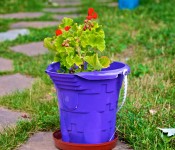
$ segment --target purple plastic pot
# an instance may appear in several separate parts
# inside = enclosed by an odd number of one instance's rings
[[[139,3],[139,0],[118,0],[119,5],[118,5],[120,9],[133,9],[137,7],[138,7]]]
[[[60,69],[60,63],[56,63],[50,64],[46,70],[46,73],[49,75],[53,82],[57,91],[58,100],[60,109],[60,118],[61,126],[62,140],[65,142],[79,143],[86,144],[96,144],[106,142],[108,142],[115,133],[116,119],[116,115],[118,103],[119,92],[122,85],[124,71],[127,75],[130,71],[129,66],[123,63],[119,62],[113,62],[109,67],[100,71],[89,72],[85,72],[74,74],[66,74],[56,72]]]

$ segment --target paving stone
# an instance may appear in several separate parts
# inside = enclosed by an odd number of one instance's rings
[[[107,3],[112,2],[112,0],[97,0],[97,2],[101,3],[102,2]]]
[[[6,41],[7,40],[11,41],[16,39],[16,37],[17,39],[19,35],[28,35],[30,33],[28,29],[16,29],[14,30],[10,30],[6,32],[0,32],[0,42]]]
[[[51,21],[53,22],[47,21],[36,21],[28,22],[22,21],[24,22],[19,22],[12,24],[11,23],[11,28],[14,28],[12,29],[17,28],[43,28],[52,26],[56,26],[60,23],[59,22],[55,22]]]
[[[43,46],[43,42],[35,42],[31,43],[20,45],[15,46],[10,48],[12,51],[19,52],[29,56],[36,56],[38,55],[47,53],[49,51]]]
[[[111,7],[117,7],[118,5],[118,3],[116,2],[112,2],[114,3],[109,3],[108,6]]]
[[[58,4],[58,6],[77,6],[81,5],[81,2],[77,2],[71,1],[73,2],[57,2]]]
[[[50,0],[50,1],[58,3],[81,3],[81,0]]]
[[[54,143],[52,137],[52,132],[40,132],[36,133],[32,136],[31,137],[25,144],[21,146],[18,150],[58,150],[54,145]],[[131,150],[127,145],[119,141],[118,142],[116,148],[112,149],[115,150]]]
[[[56,2],[81,2],[81,0],[72,0],[74,1],[70,0],[51,0],[49,1]]]
[[[14,74],[12,75],[8,75],[0,76],[0,96],[3,96],[7,94],[10,94],[18,90],[21,91],[25,89],[26,88],[30,88],[34,80],[33,78],[19,74]]]
[[[118,140],[117,145],[113,150],[132,150],[128,145],[120,141],[119,142]]]
[[[55,3],[59,6],[77,6],[81,5],[81,1],[64,1],[56,0],[52,0],[52,3]]]
[[[62,20],[64,17],[73,18],[71,19],[79,17],[81,15],[75,14],[56,14],[58,15],[54,15],[53,18],[55,19]]]
[[[24,114],[24,113],[12,111],[12,110],[7,109],[0,107],[0,132],[2,132],[4,128],[5,129],[7,127],[13,127],[19,119],[25,119],[22,117]]]
[[[70,8],[46,8],[42,11],[48,12],[55,13],[65,13],[76,12],[79,10],[76,8],[72,8],[68,7]]]
[[[37,18],[43,16],[44,14],[40,12],[18,12],[20,13],[16,13],[6,14],[0,15],[0,18],[7,19],[17,19],[32,18]]]
[[[66,7],[71,6],[69,7],[75,6],[73,7],[77,6],[80,6],[81,4],[81,0],[73,0],[75,1],[67,0],[50,0],[47,2],[53,6],[57,6]]]
[[[58,150],[54,145],[52,136],[52,132],[39,132],[35,134],[27,141],[27,143],[21,146],[18,150]]]
[[[1,58],[0,59],[0,72],[5,71],[12,71],[13,69],[13,64],[12,60]]]

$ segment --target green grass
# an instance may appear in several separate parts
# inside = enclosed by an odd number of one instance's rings
[[[161,134],[157,127],[167,128],[170,127],[175,128],[175,77],[175,47],[174,43],[175,35],[175,17],[174,0],[142,0],[140,7],[132,11],[126,10],[118,10],[118,8],[109,8],[105,5],[101,6],[94,1],[81,1],[85,4],[82,8],[82,13],[86,13],[87,7],[94,7],[99,15],[99,22],[103,25],[106,36],[106,54],[113,57],[114,60],[118,60],[116,53],[119,53],[121,57],[125,54],[130,58],[127,62],[131,68],[131,73],[129,76],[129,83],[128,96],[126,104],[118,114],[117,122],[118,130],[120,134],[120,138],[130,144],[133,149],[140,150],[171,150],[175,149],[175,141],[173,138],[167,140],[166,136]],[[31,35],[21,37],[13,41],[9,41],[0,43],[0,57],[13,59],[15,68],[13,72],[1,72],[0,75],[19,72],[37,78],[36,82],[31,89],[23,92],[18,92],[11,95],[0,98],[0,105],[16,110],[25,111],[31,115],[32,120],[28,122],[20,121],[17,125],[15,129],[9,129],[0,135],[0,150],[7,150],[13,149],[26,141],[30,135],[37,131],[53,131],[59,127],[59,123],[57,111],[57,101],[53,86],[50,80],[44,72],[47,65],[52,62],[53,55],[50,53],[32,58],[19,53],[10,52],[10,47],[15,45],[37,41],[41,41],[46,37],[54,34],[55,27],[42,29],[31,29]],[[35,6],[42,6],[37,8],[32,8],[26,3],[24,9],[14,8],[19,4],[14,1],[8,1],[14,3],[14,7],[10,9],[10,12],[25,11],[34,11],[41,10],[44,4],[37,0]],[[18,21],[9,19],[5,20],[0,19],[2,25],[0,28],[1,32],[7,30],[10,23]],[[5,1],[1,8],[1,13],[9,12],[6,5],[9,2]],[[47,13],[46,16],[35,20],[51,20],[51,14]],[[83,18],[77,18],[76,22],[83,22]],[[156,114],[151,114],[149,110],[155,110]]]
[[[48,1],[46,0],[11,0],[5,1],[7,0],[1,0],[0,3],[0,13],[9,13],[18,12],[33,11],[37,11],[41,10],[44,6],[44,2]]]

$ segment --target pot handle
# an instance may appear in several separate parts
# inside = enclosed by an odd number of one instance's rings
[[[120,106],[117,111],[117,114],[119,112],[125,103],[127,94],[128,83],[127,74],[127,70],[125,70],[123,71],[124,79],[124,92],[122,104]],[[112,140],[117,130],[117,129],[116,127],[115,131],[109,140],[110,142]]]
[[[125,103],[127,94],[128,83],[127,74],[127,70],[125,70],[123,71],[124,79],[124,91],[122,103],[118,109],[117,112],[119,112],[121,108],[122,108]]]

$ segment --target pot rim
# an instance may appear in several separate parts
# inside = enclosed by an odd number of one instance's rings
[[[101,71],[84,72],[77,73],[73,74],[65,73],[58,73],[57,70],[59,70],[60,66],[60,64],[59,62],[55,62],[55,63],[50,64],[47,68],[45,72],[51,76],[55,76],[55,77],[59,76],[60,78],[60,76],[68,78],[74,78],[75,76],[83,78],[89,80],[99,80],[108,79],[112,79],[116,78],[119,74],[124,74],[126,75],[130,73],[130,68],[127,64],[120,62],[115,62],[111,63],[109,67],[101,70]]]

